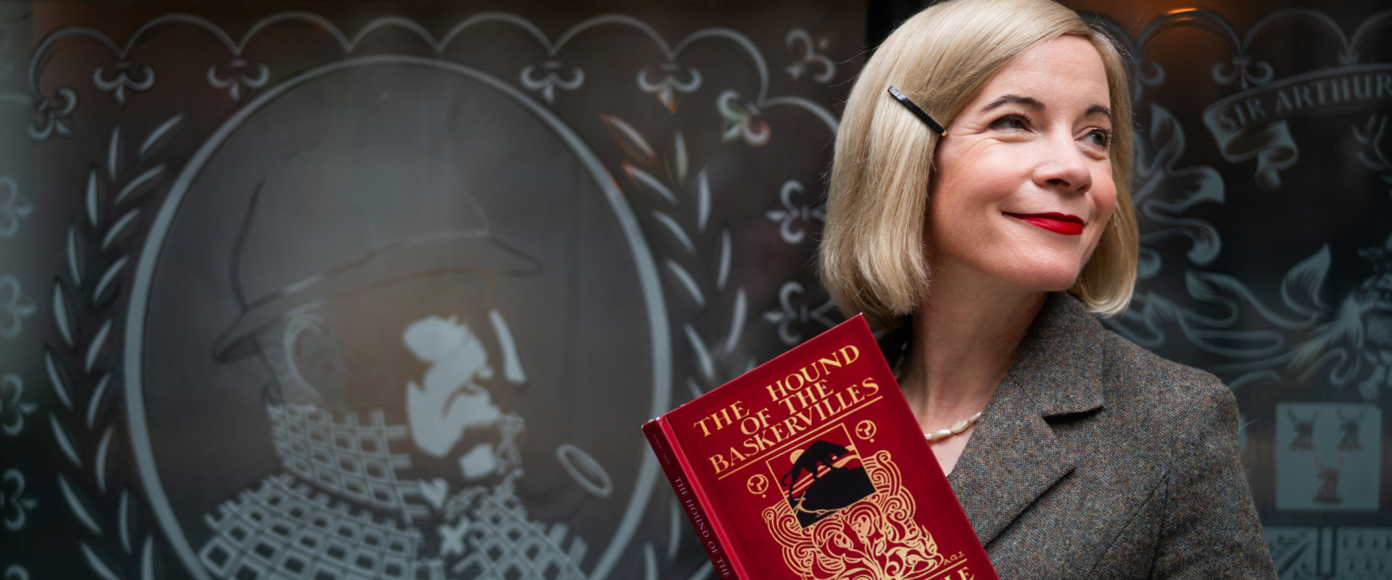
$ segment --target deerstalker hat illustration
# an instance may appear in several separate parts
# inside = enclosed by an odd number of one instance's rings
[[[420,277],[470,272],[489,274],[524,274],[538,271],[537,261],[491,236],[487,219],[457,167],[431,152],[392,146],[316,147],[296,154],[259,185],[244,219],[232,261],[233,281],[244,311],[215,347],[215,356],[222,361],[254,352],[254,335],[286,314],[299,311],[336,296]]]

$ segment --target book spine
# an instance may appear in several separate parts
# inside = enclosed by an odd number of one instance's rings
[[[717,576],[723,580],[740,580],[736,571],[738,567],[724,540],[721,526],[711,518],[706,509],[706,495],[690,475],[691,471],[682,451],[678,446],[665,417],[644,424],[643,429],[666,475],[673,487],[678,500],[691,522],[703,547],[707,552]]]

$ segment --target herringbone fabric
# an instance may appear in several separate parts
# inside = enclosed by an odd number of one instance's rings
[[[1017,361],[992,398],[949,479],[978,536],[1002,579],[1129,578],[1277,578],[1237,453],[1238,408],[1230,391],[1211,374],[1162,359],[1102,327],[1074,296],[1060,292],[1051,296],[1030,330]]]

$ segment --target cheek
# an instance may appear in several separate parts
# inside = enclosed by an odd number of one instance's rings
[[[952,170],[940,172],[930,193],[928,207],[930,218],[961,220],[996,207],[1004,200],[1010,197],[1024,179],[1019,173],[1019,167],[1000,156],[980,155],[957,162]]]
[[[1117,204],[1117,191],[1108,174],[1103,183],[1097,183],[1105,187],[1100,188],[1094,187],[1093,196],[1096,214],[1099,218],[1099,227],[1095,228],[1092,234],[1084,261],[1088,260],[1100,241],[1103,233],[1114,216]]]

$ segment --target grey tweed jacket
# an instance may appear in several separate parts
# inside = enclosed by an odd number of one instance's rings
[[[1000,577],[1007,580],[1085,578],[1277,578],[1237,453],[1238,408],[1232,394],[1218,379],[1205,372],[1165,360],[1106,330],[1068,293],[1052,294],[1029,331],[1020,355],[984,411],[949,480]]]

